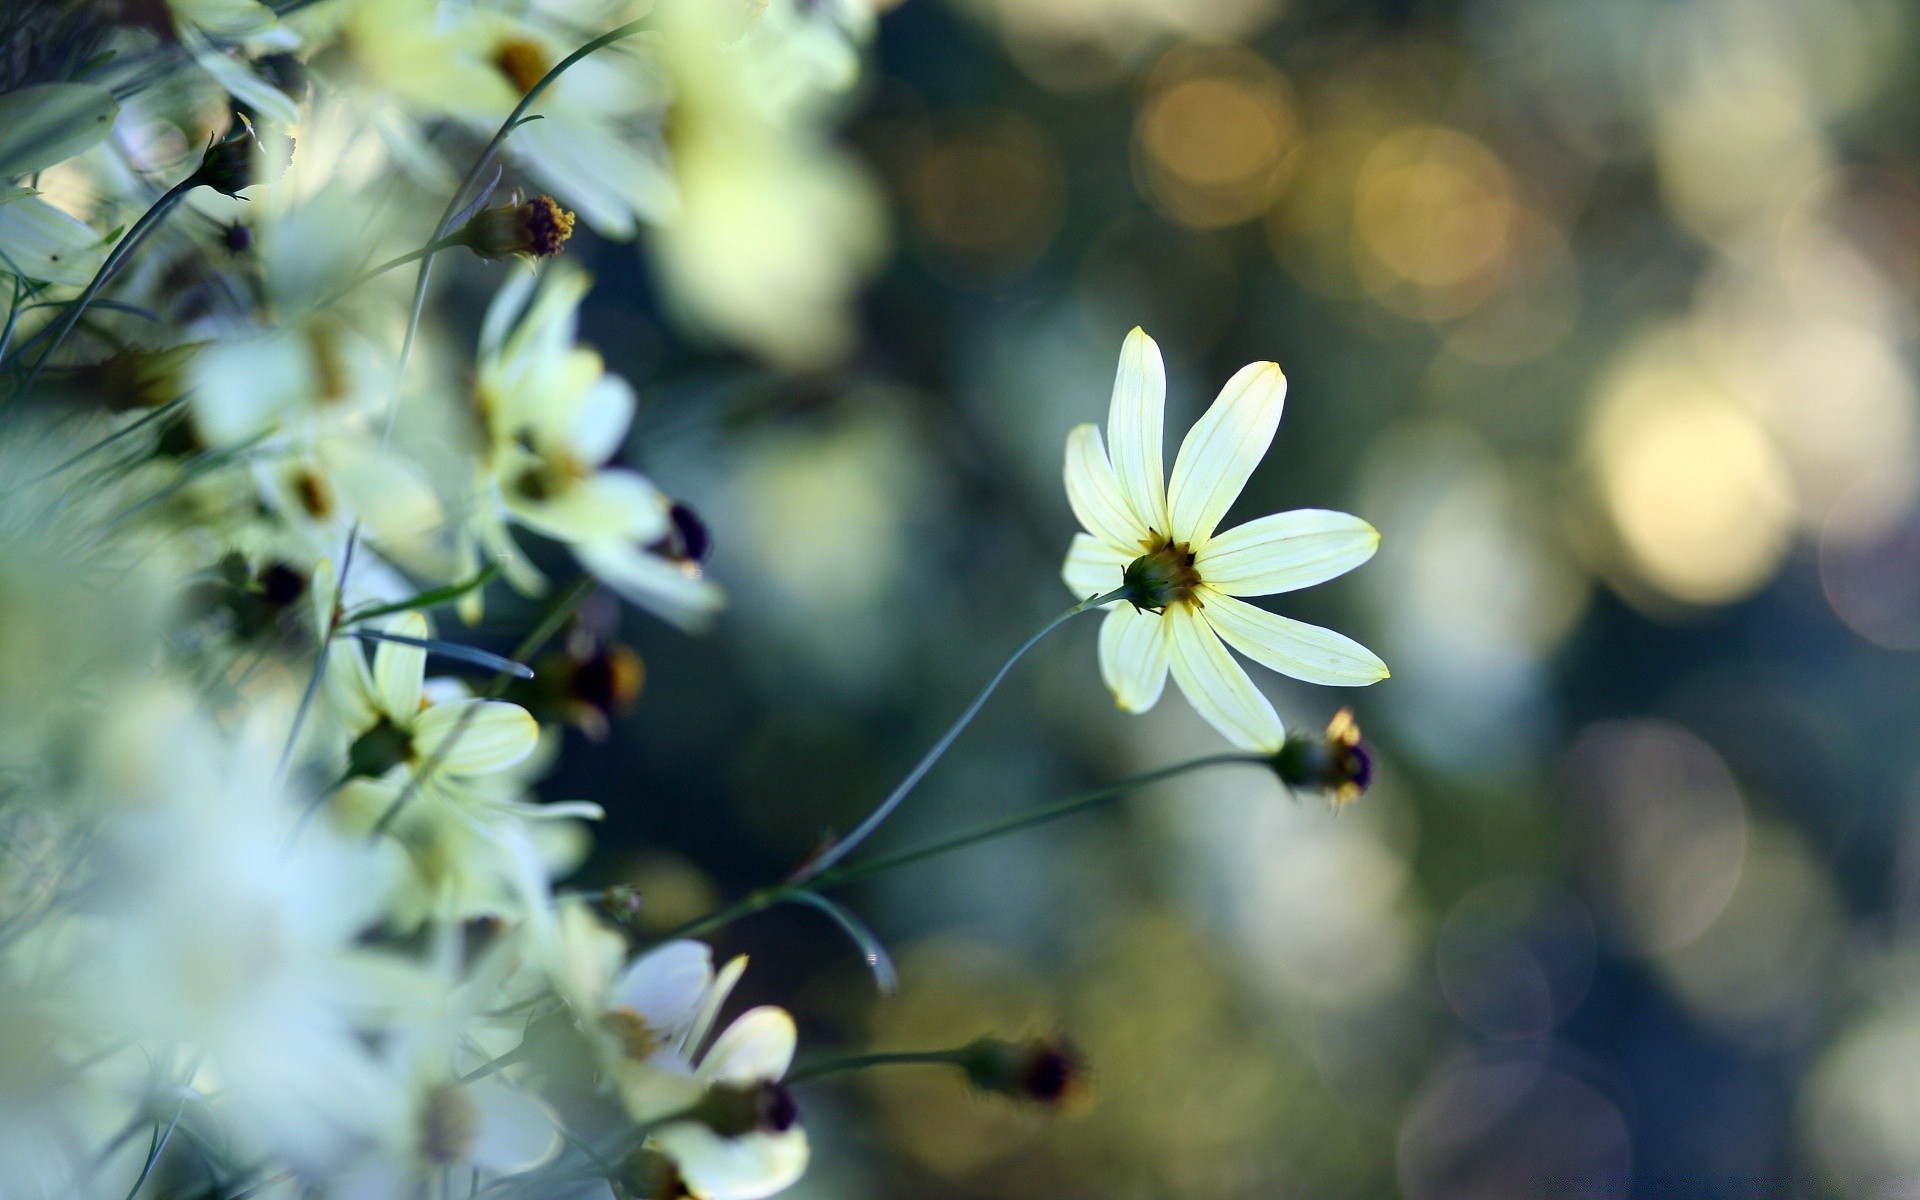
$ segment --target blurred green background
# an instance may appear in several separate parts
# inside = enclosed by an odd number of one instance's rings
[[[887,14],[846,134],[891,195],[893,252],[865,302],[861,349],[843,370],[771,384],[742,362],[675,342],[620,247],[582,246],[601,283],[583,330],[646,395],[633,457],[710,523],[733,606],[716,639],[694,641],[630,618],[649,688],[612,740],[582,750],[544,791],[605,801],[610,815],[590,880],[639,882],[661,927],[773,878],[883,795],[1021,639],[1071,600],[1057,574],[1073,524],[1059,481],[1065,431],[1103,418],[1121,336],[1140,323],[1167,352],[1173,439],[1241,363],[1275,358],[1292,381],[1280,437],[1231,519],[1304,505],[1352,510],[1384,531],[1375,562],[1275,608],[1359,636],[1394,667],[1388,683],[1344,693],[1257,675],[1290,725],[1314,728],[1351,703],[1382,760],[1376,790],[1337,818],[1248,772],[1193,776],[1101,813],[902,871],[849,897],[899,955],[903,993],[880,1003],[854,951],[818,912],[783,910],[743,921],[720,940],[754,955],[758,990],[793,1002],[814,1047],[947,1046],[981,1032],[1066,1031],[1094,1064],[1093,1104],[1060,1118],[973,1096],[950,1074],[904,1069],[804,1087],[819,1163],[796,1197],[1895,1196],[1920,1176],[1920,1009],[1913,930],[1920,850],[1908,815],[1920,742],[1920,424],[1913,347],[1920,213],[1914,134],[1916,12],[1889,0],[910,0]],[[1089,620],[1043,644],[880,839],[898,847],[1220,745],[1175,693],[1144,719],[1118,714],[1099,681]]]

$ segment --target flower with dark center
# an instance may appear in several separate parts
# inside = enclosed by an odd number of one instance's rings
[[[1163,460],[1165,374],[1158,347],[1137,328],[1123,346],[1107,423],[1110,450],[1096,425],[1080,425],[1068,437],[1064,479],[1070,503],[1086,532],[1075,536],[1063,568],[1064,581],[1082,601],[1126,587],[1129,604],[1109,603],[1099,642],[1101,673],[1122,709],[1142,713],[1157,703],[1169,672],[1198,713],[1237,746],[1273,754],[1286,742],[1280,720],[1227,647],[1279,672],[1318,684],[1359,686],[1387,678],[1387,668],[1371,651],[1341,634],[1268,612],[1241,599],[1293,591],[1341,575],[1372,557],[1379,534],[1365,522],[1344,513],[1304,509],[1267,516],[1221,532],[1218,526],[1270,446],[1280,420],[1287,382],[1276,363],[1253,363],[1237,372],[1182,441],[1169,478]]]

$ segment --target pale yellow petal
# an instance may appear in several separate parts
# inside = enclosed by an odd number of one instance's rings
[[[422,758],[438,760],[441,770],[451,776],[487,775],[518,763],[532,753],[538,742],[538,725],[526,710],[515,704],[500,701],[466,700],[433,705],[419,715],[414,724],[415,749]]]
[[[1271,444],[1281,417],[1287,380],[1276,364],[1265,362],[1247,365],[1234,375],[1184,439],[1174,464],[1168,495],[1172,536],[1198,550],[1203,546],[1240,492]]]
[[[1087,423],[1072,429],[1067,438],[1064,475],[1069,502],[1077,518],[1088,532],[1114,548],[1144,552],[1143,544],[1148,535],[1148,521],[1131,508],[1121,491],[1097,427]]]
[[[1276,752],[1284,742],[1284,730],[1270,703],[1253,685],[1245,670],[1234,660],[1209,625],[1206,616],[1192,604],[1182,603],[1170,608],[1166,614],[1170,632],[1170,660],[1173,677],[1196,711],[1236,746],[1251,751]]]
[[[1166,614],[1141,613],[1128,602],[1112,606],[1101,627],[1099,641],[1099,659],[1102,676],[1121,709],[1142,714],[1154,706],[1163,690],[1169,663],[1168,623]]]
[[[1228,596],[1210,592],[1205,597],[1205,618],[1234,649],[1273,670],[1310,683],[1332,686],[1356,686],[1372,684],[1388,677],[1388,668],[1373,652],[1351,638],[1327,629],[1274,614]]]
[[[373,680],[380,707],[392,722],[405,727],[410,724],[418,710],[427,654],[422,647],[380,640],[373,656]],[[414,639],[426,639],[429,631],[425,618],[415,611],[400,615],[385,627],[385,632]]]
[[[1133,514],[1154,530],[1165,533],[1168,527],[1163,438],[1166,377],[1160,352],[1154,340],[1136,326],[1124,341],[1111,400],[1107,430],[1113,466],[1120,490]]]
[[[783,1009],[773,1006],[761,1006],[746,1011],[715,1039],[713,1046],[700,1062],[699,1071],[702,1078],[710,1082],[743,1085],[783,1078],[792,1061],[797,1042],[797,1032],[791,1016]]]
[[[1269,595],[1301,589],[1339,576],[1369,560],[1379,545],[1379,534],[1370,524],[1346,513],[1308,509],[1275,514],[1243,524],[1214,537],[1198,552],[1195,565],[1206,585],[1232,596]]]
[[[1100,539],[1088,534],[1075,534],[1062,570],[1062,577],[1068,589],[1080,601],[1112,591],[1121,585],[1126,567],[1136,555],[1121,552]]]
[[[804,1131],[796,1127],[783,1132],[756,1132],[733,1138],[722,1137],[703,1125],[689,1121],[676,1121],[660,1128],[654,1136],[655,1143],[672,1158],[693,1195],[717,1200],[763,1200],[787,1189],[804,1174],[809,1157],[809,1146]]]

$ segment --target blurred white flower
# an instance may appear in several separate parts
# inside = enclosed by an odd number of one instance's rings
[[[642,473],[609,463],[621,448],[633,419],[636,398],[624,379],[606,372],[599,353],[575,343],[578,308],[592,282],[584,273],[562,266],[551,271],[536,285],[536,276],[522,272],[508,281],[490,306],[481,335],[475,399],[484,434],[480,498],[463,539],[469,564],[485,552],[520,591],[538,591],[545,582],[507,533],[508,521],[571,546],[585,567],[628,600],[684,627],[699,627],[725,602],[720,590],[702,577],[697,560],[655,552],[674,533],[670,502]]]
[[[1158,701],[1169,669],[1196,711],[1233,743],[1249,750],[1277,751],[1285,736],[1275,711],[1221,642],[1278,672],[1321,685],[1365,685],[1387,677],[1387,669],[1374,653],[1343,635],[1264,611],[1237,598],[1294,591],[1342,575],[1373,556],[1379,534],[1365,522],[1344,513],[1303,509],[1260,518],[1217,535],[1215,530],[1270,445],[1281,416],[1286,380],[1274,363],[1254,363],[1236,373],[1182,442],[1169,483],[1163,479],[1164,368],[1156,343],[1136,327],[1123,346],[1108,422],[1112,457],[1095,425],[1080,425],[1069,434],[1064,476],[1070,504],[1088,534],[1076,534],[1062,571],[1066,585],[1083,601],[1126,585],[1134,589],[1130,602],[1109,604],[1099,642],[1101,671],[1122,709],[1144,713]]]
[[[259,736],[233,738],[216,731],[186,693],[165,689],[129,696],[102,728],[94,775],[109,808],[100,828],[93,901],[65,948],[72,956],[73,1004],[107,1032],[145,1044],[155,1061],[185,1064],[243,1153],[270,1153],[300,1167],[323,1168],[400,1115],[401,1098],[368,1051],[362,1032],[419,1002],[418,977],[396,959],[360,948],[356,941],[377,918],[386,860],[372,849],[334,841],[324,829],[309,829],[295,846],[288,841],[300,808],[276,783],[275,748]]]
[[[669,297],[691,324],[747,346],[784,367],[807,368],[837,360],[851,349],[856,333],[851,304],[860,281],[877,263],[885,242],[883,210],[878,191],[862,169],[814,128],[797,102],[776,106],[768,98],[789,93],[794,73],[790,43],[772,11],[745,36],[728,40],[723,11],[703,0],[674,0],[661,6],[659,52],[674,89],[668,140],[681,203],[652,231]]]

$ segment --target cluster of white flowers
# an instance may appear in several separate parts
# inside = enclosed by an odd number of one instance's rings
[[[610,239],[637,238],[665,304],[690,335],[721,338],[784,367],[826,363],[848,348],[851,295],[880,248],[876,204],[863,175],[829,141],[833,101],[853,80],[874,15],[857,0],[180,0],[142,5],[20,0],[0,23],[0,637],[0,1200],[178,1195],[765,1197],[805,1171],[808,1144],[784,1081],[795,1054],[794,1021],[773,1006],[719,1018],[746,965],[684,938],[640,946],[600,898],[555,889],[583,857],[596,805],[532,797],[567,721],[598,729],[638,684],[631,652],[569,622],[594,581],[657,617],[696,631],[721,609],[700,521],[619,459],[635,416],[634,389],[575,339],[588,276],[556,257],[578,220]],[[1350,799],[1370,769],[1351,726],[1292,740],[1219,641],[1317,683],[1371,683],[1385,668],[1356,643],[1233,600],[1308,585],[1360,564],[1377,537],[1341,514],[1292,513],[1211,535],[1277,427],[1283,379],[1270,363],[1242,371],[1181,451],[1169,489],[1160,480],[1161,367],[1151,341],[1135,333],[1115,392],[1111,460],[1090,428],[1070,444],[1068,490],[1092,536],[1076,543],[1066,577],[1088,603],[1110,604],[1101,663],[1124,708],[1148,708],[1169,668],[1204,716],[1285,777]],[[988,1042],[942,1055],[984,1087],[1050,1101],[1066,1090],[1072,1060],[1055,1046]],[[436,255],[510,260],[473,347],[425,319]],[[512,658],[458,640],[495,578],[546,609]],[[749,906],[800,897],[858,925],[816,892],[952,737],[863,826]],[[553,589],[522,543],[533,536],[566,548],[581,580]],[[501,698],[552,641],[524,705]],[[428,677],[435,660],[481,679]]]

